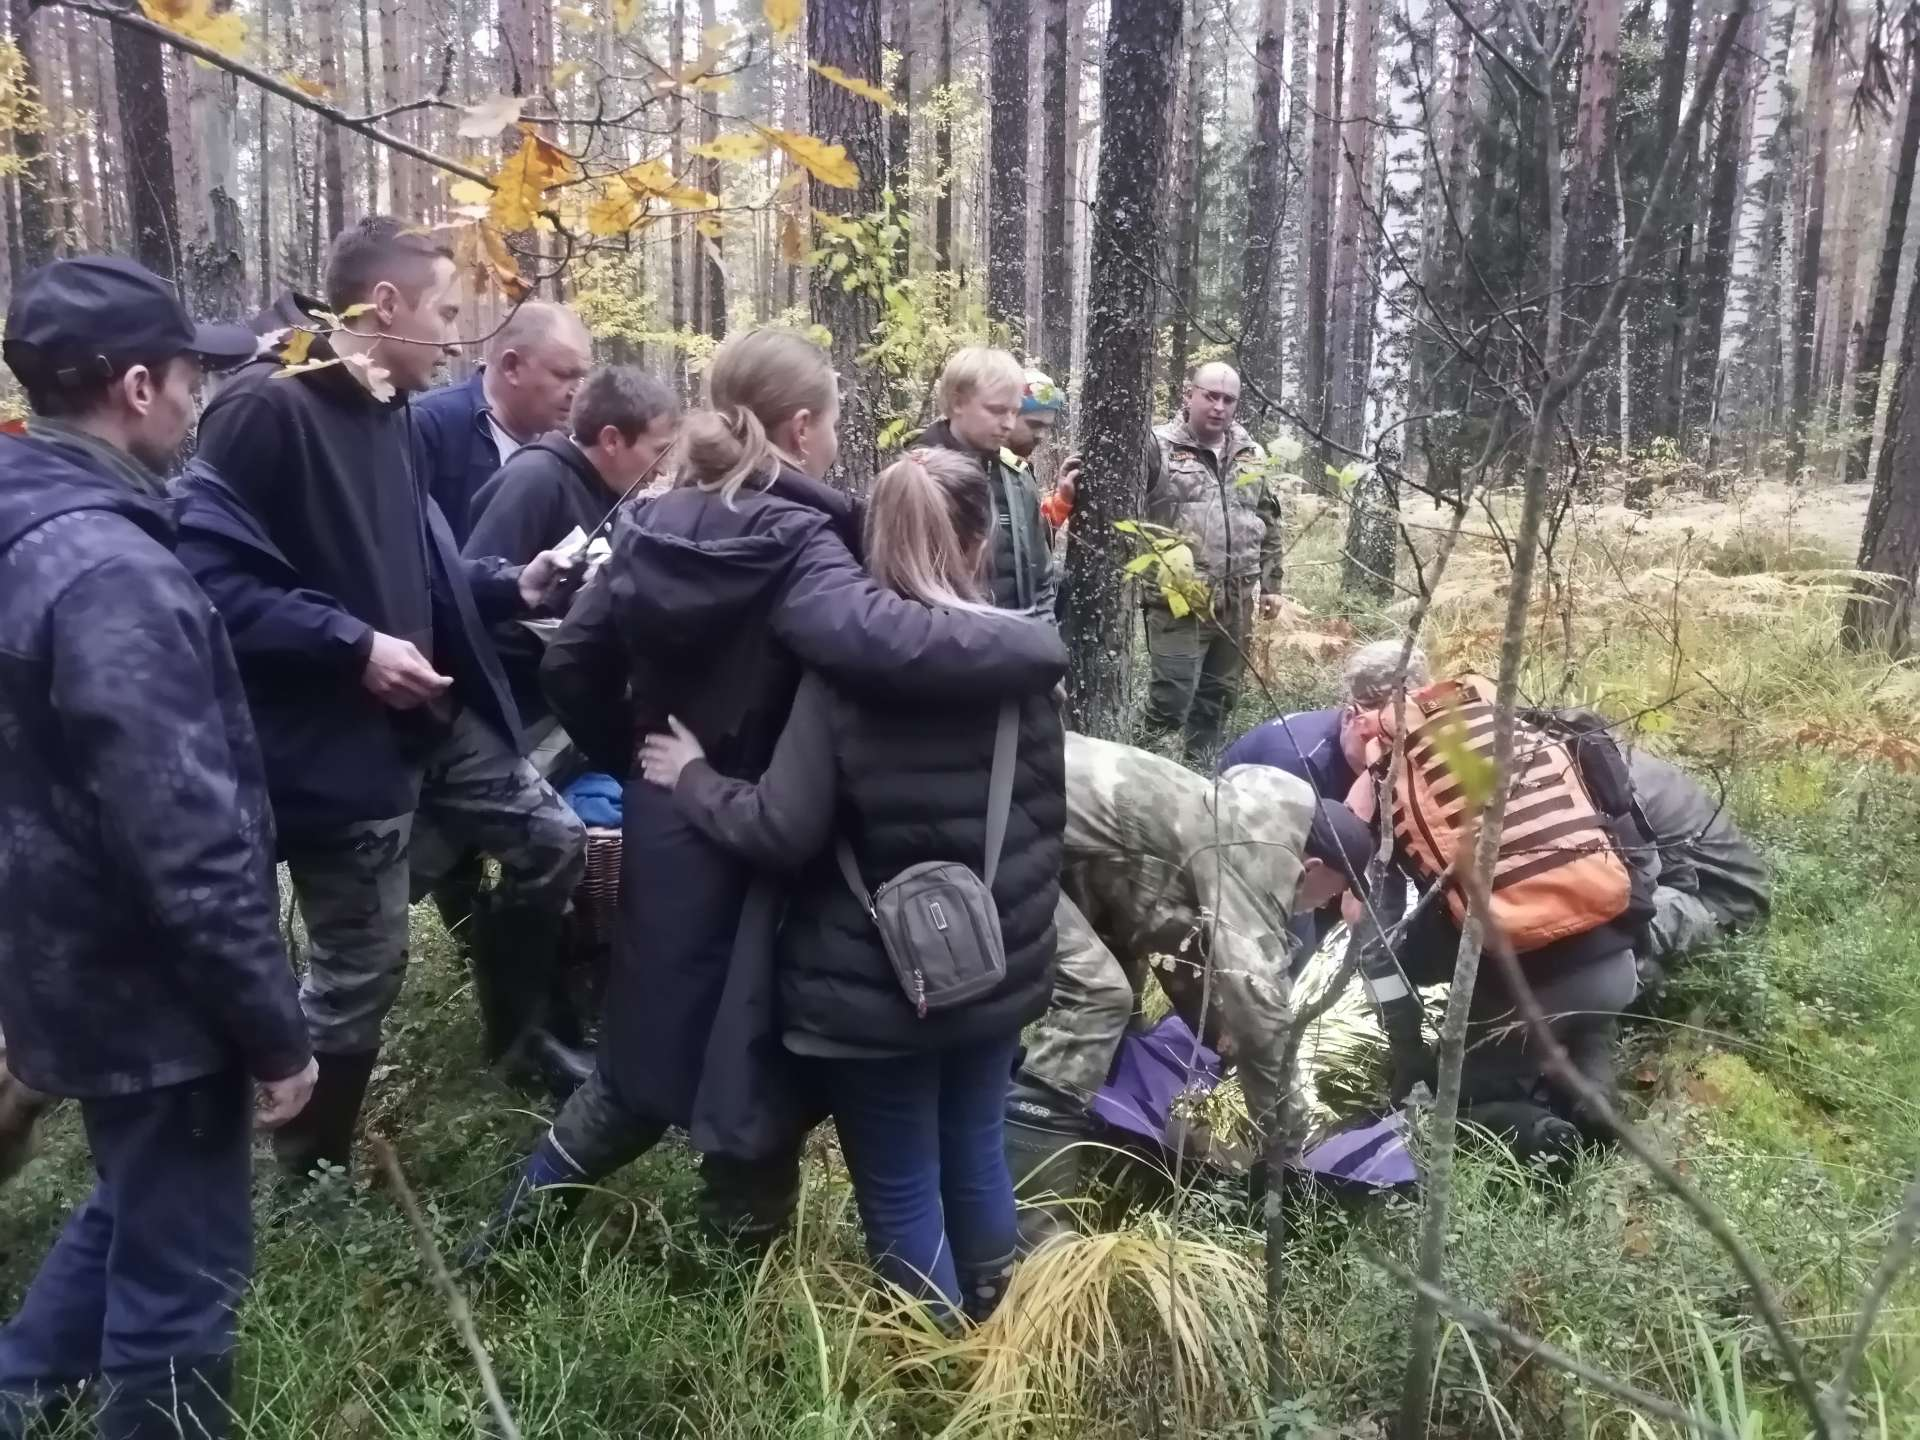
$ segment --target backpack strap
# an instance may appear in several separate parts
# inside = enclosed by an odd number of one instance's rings
[[[1009,819],[1020,706],[1016,700],[1009,698],[1001,701],[990,776],[983,878],[990,892],[993,886]]]

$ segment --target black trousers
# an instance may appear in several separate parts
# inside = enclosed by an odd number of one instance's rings
[[[247,1076],[237,1071],[135,1095],[84,1101],[80,1106],[98,1180],[92,1192],[72,1215],[0,1338],[0,1438],[13,1440],[56,1416],[81,1383],[99,1386],[97,1428],[102,1440],[157,1440],[161,1437],[218,1440],[228,1432],[227,1400],[236,1305],[250,1277],[253,1256],[250,1199],[252,1088]]]

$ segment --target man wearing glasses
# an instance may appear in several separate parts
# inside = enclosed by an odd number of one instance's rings
[[[1187,614],[1178,615],[1161,589],[1150,589],[1144,607],[1152,679],[1143,728],[1147,744],[1183,754],[1190,763],[1210,765],[1239,694],[1252,617],[1258,607],[1278,608],[1283,539],[1280,499],[1268,476],[1264,451],[1236,421],[1242,382],[1232,367],[1217,361],[1196,367],[1185,382],[1181,416],[1156,428],[1148,462],[1147,519],[1177,532],[1191,552],[1196,586],[1188,594]]]

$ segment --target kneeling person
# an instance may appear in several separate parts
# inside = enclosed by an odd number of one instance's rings
[[[1367,828],[1337,803],[1316,805],[1308,783],[1272,767],[1246,765],[1213,780],[1150,752],[1070,733],[1067,740],[1067,823],[1053,995],[1032,1036],[1009,1103],[1007,1142],[1013,1177],[1029,1193],[1074,1193],[1093,1095],[1106,1082],[1154,957],[1173,957],[1156,977],[1193,1028],[1239,1069],[1252,1125],[1262,1132],[1275,1123],[1292,1080],[1282,1069],[1286,1026],[1290,1013],[1290,931],[1294,910],[1319,908],[1364,871]],[[1060,1223],[1051,1210],[1023,1211],[1022,1240],[1033,1244]],[[1200,1015],[1205,961],[1211,964],[1210,1006]]]

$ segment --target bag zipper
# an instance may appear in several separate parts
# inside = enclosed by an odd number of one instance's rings
[[[924,974],[917,965],[913,972],[915,981],[917,1018],[924,1020],[927,1016],[928,1012]]]

